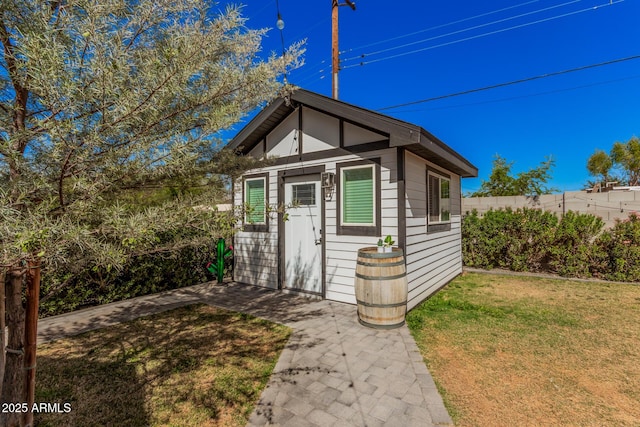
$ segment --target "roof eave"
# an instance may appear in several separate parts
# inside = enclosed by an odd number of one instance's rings
[[[268,118],[272,116],[277,110],[288,107],[285,99],[280,97],[276,99],[262,110],[231,140],[227,146],[230,149],[234,150],[243,146],[245,142],[256,132],[262,132],[261,129]],[[243,149],[248,150],[253,147],[245,147]]]
[[[260,139],[279,124],[278,120],[270,120],[275,115],[282,119],[300,105],[306,105],[352,122],[372,128],[389,135],[390,147],[403,147],[424,158],[442,166],[463,177],[477,177],[478,172],[477,168],[440,140],[421,127],[369,110],[298,88],[287,99],[281,98],[276,99],[259,113],[230,141],[228,148],[236,149],[242,146],[245,153],[251,150]],[[249,145],[244,144],[249,140]]]
[[[419,139],[416,143],[412,140],[399,140],[394,144],[393,140],[390,146],[402,146],[412,152],[427,160],[429,160],[436,164],[443,166],[462,177],[478,177],[478,169],[458,153],[423,128],[418,127],[419,131]]]

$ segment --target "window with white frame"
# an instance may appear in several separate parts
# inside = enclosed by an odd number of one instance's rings
[[[250,224],[266,224],[266,205],[265,201],[266,197],[266,177],[260,177],[258,178],[247,178],[244,182],[244,201],[246,209],[245,212],[245,223]]]
[[[316,205],[316,183],[309,183],[307,184],[295,184],[291,186],[292,195],[291,199],[293,203],[297,205],[303,206],[312,205],[310,206]]]
[[[434,224],[449,223],[451,219],[450,179],[428,171],[428,224]]]
[[[376,197],[375,166],[371,164],[362,166],[344,167],[340,169],[340,190],[341,216],[340,221],[343,226],[376,226]]]

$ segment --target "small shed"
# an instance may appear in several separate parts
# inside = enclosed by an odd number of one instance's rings
[[[312,92],[298,89],[268,105],[235,136],[228,146],[247,156],[276,158],[266,167],[249,171],[233,183],[233,206],[248,206],[244,214],[242,229],[234,237],[234,281],[271,288],[314,295],[326,299],[356,304],[354,284],[358,248],[376,245],[379,238],[390,235],[404,251],[408,284],[408,309],[413,308],[462,272],[461,237],[461,178],[477,176],[477,168],[459,154],[421,127]],[[281,205],[294,206],[277,214],[269,208]]]

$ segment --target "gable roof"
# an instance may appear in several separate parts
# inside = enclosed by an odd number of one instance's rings
[[[419,126],[337,100],[312,92],[297,88],[289,97],[277,99],[266,107],[251,120],[231,141],[228,147],[232,149],[242,148],[242,153],[247,153],[300,105],[306,106],[333,116],[376,130],[389,136],[389,147],[403,147],[417,155],[457,174],[463,177],[477,177],[478,169],[458,153],[424,129]]]

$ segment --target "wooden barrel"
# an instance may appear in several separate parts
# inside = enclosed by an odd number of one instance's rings
[[[389,253],[378,253],[376,246],[359,249],[356,268],[355,291],[359,321],[362,325],[380,329],[390,329],[399,327],[404,324],[407,305],[407,283],[405,262],[402,249],[395,248]]]

